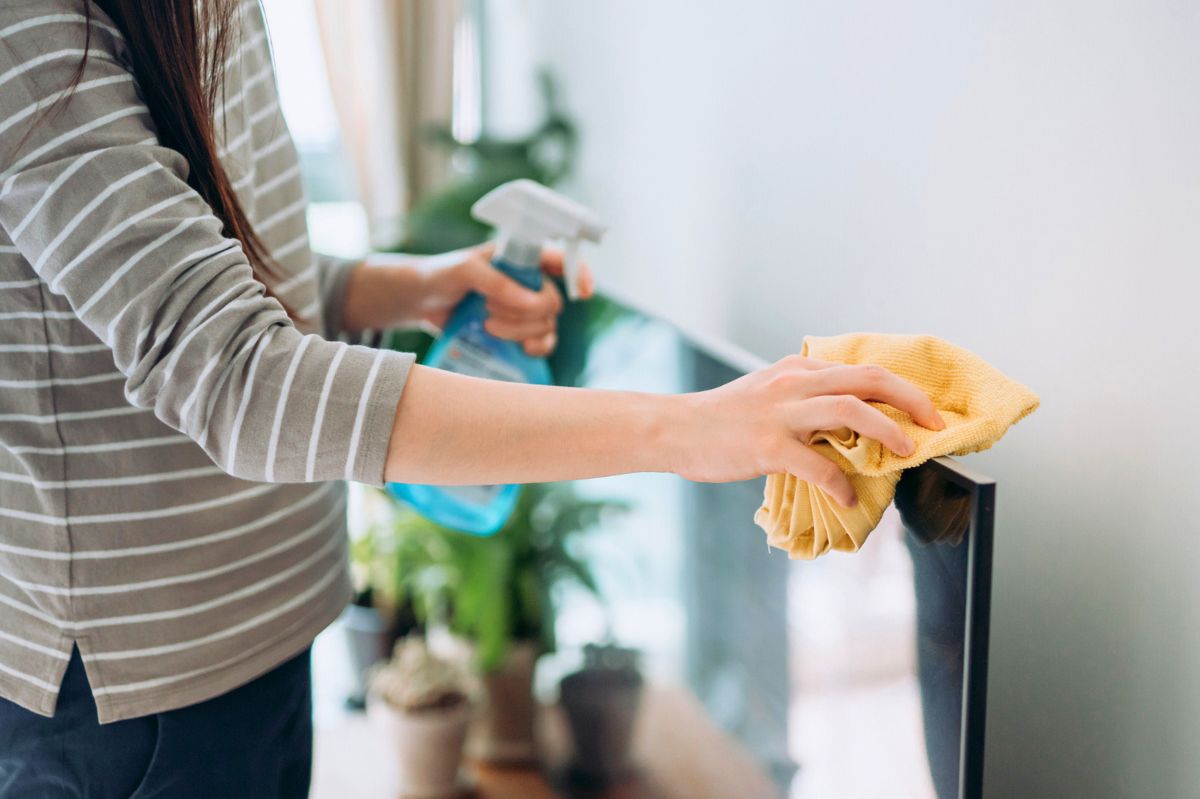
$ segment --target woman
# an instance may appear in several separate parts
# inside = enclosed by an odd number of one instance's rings
[[[738,480],[786,469],[816,483],[846,505],[855,497],[841,470],[803,445],[812,431],[848,426],[905,455],[913,446],[892,421],[862,400],[884,400],[932,428],[942,424],[926,396],[884,371],[791,358],[714,391],[678,397],[500,384],[415,366],[411,356],[337,342],[337,334],[441,318],[471,289],[488,296],[491,330],[541,355],[552,349],[560,300],[553,288],[530,293],[491,268],[482,250],[438,272],[330,261],[309,251],[297,158],[278,109],[265,24],[254,0],[9,0],[0,14],[0,563],[0,796],[304,796],[311,744],[307,648],[347,602],[342,481],[465,484],[562,480],[636,471],[671,471],[694,480]]]

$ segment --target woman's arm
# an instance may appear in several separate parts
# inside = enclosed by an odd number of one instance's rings
[[[881,442],[900,455],[912,454],[914,445],[897,424],[864,400],[879,400],[909,413],[921,425],[939,430],[945,425],[928,398],[917,388],[879,367],[835,365],[793,355],[771,366],[711,391],[675,396],[526,385],[484,380],[419,366],[414,367],[396,412],[385,469],[386,480],[432,484],[510,483],[576,479],[639,471],[672,472],[699,481],[733,481],[787,470],[819,486],[845,506],[856,501],[849,481],[836,465],[805,445],[816,431],[847,427]]]
[[[350,272],[345,289],[345,300],[342,311],[342,329],[352,333],[373,329],[380,329],[417,324],[420,320],[421,296],[427,291],[428,275],[420,266],[417,258],[407,259],[393,256],[384,262],[365,260]]]

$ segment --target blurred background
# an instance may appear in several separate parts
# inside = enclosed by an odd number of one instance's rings
[[[604,246],[588,254],[603,287],[691,333],[771,359],[797,350],[803,336],[859,330],[937,334],[968,348],[1041,393],[1043,407],[1000,447],[971,461],[999,481],[985,795],[997,797],[1186,797],[1200,784],[1200,580],[1200,529],[1193,511],[1197,426],[1186,409],[1200,388],[1193,303],[1200,285],[1200,6],[1182,2],[782,2],[515,0],[265,0],[286,117],[300,149],[311,201],[314,248],[351,257],[374,247],[430,254],[471,244],[485,236],[465,210],[487,188],[521,175],[548,182],[599,211],[612,227]],[[666,536],[635,568],[664,576],[659,594],[636,595],[617,577],[599,585],[608,609],[589,611],[587,580],[566,579],[560,600],[577,604],[560,650],[612,636],[658,656],[647,668],[671,672],[672,566],[681,557]],[[643,492],[634,509],[591,507],[580,513],[613,514],[592,564],[619,561],[621,536],[670,525],[656,499],[681,489],[667,482],[583,488],[561,507]],[[339,629],[318,642],[318,727],[338,731],[355,676]],[[351,516],[362,565],[372,528],[403,523],[370,492],[359,491]],[[354,777],[318,751],[317,793]]]

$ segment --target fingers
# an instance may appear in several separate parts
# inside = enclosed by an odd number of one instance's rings
[[[556,277],[562,277],[564,270],[564,256],[561,250],[547,248],[543,248],[541,256],[541,268],[547,274]]]
[[[525,319],[513,317],[500,316],[492,314],[484,321],[484,328],[491,334],[500,338],[517,341],[544,337],[554,332],[556,328],[556,319],[553,315],[537,319]]]
[[[579,267],[579,276],[578,297],[581,299],[589,299],[595,294],[595,282],[589,266],[585,263],[581,263]]]
[[[555,332],[551,332],[543,336],[525,340],[523,343],[523,347],[526,353],[532,357],[545,357],[551,354],[555,349],[557,342],[557,336]]]
[[[501,278],[503,282],[490,278],[485,279],[491,284],[486,288],[475,289],[485,296],[487,309],[490,315],[521,321],[529,321],[557,316],[563,309],[563,300],[556,286],[548,281],[544,282],[540,290],[535,292],[524,287],[489,265],[489,269]]]
[[[521,342],[526,353],[535,357],[544,357],[552,353],[557,344],[557,317],[563,309],[563,299],[555,283],[546,280],[539,291],[530,290],[497,269],[489,262],[495,248],[491,245],[485,245],[476,249],[461,268],[471,289],[485,297],[488,314],[484,329],[500,338]],[[563,255],[558,250],[544,250],[541,265],[544,272],[552,276],[561,276],[563,272]],[[579,288],[582,298],[589,298],[594,292],[594,281],[587,264],[580,264]]]
[[[915,453],[915,442],[907,436],[895,421],[857,397],[844,394],[840,395],[815,397],[801,403],[798,415],[796,432],[806,441],[813,432],[824,430],[835,430],[841,427],[847,427],[861,435],[878,441],[899,456],[906,457]]]
[[[563,300],[556,286],[547,280],[538,292],[527,289],[499,270],[481,256],[472,259],[466,266],[473,289],[485,297],[488,316],[484,323],[485,329],[491,334],[503,339],[521,342],[526,353],[534,357],[544,357],[552,353],[557,343],[556,329],[558,316],[563,307]]]
[[[814,393],[809,395],[850,395],[860,399],[884,402],[909,414],[915,422],[928,429],[941,430],[945,428],[945,423],[930,399],[921,389],[882,367],[870,365],[842,365],[819,370],[812,376],[809,384]]]
[[[469,287],[486,298],[490,310],[498,310],[510,315],[542,317],[554,313],[561,307],[561,299],[552,285],[544,284],[540,292],[528,289],[495,267],[481,256],[477,255],[464,262],[462,269]]]
[[[823,456],[811,448],[795,441],[784,454],[786,471],[805,481],[816,485],[844,507],[853,507],[858,501],[849,479],[833,461]]]
[[[534,357],[544,357],[554,351],[557,343],[556,329],[557,325],[556,317],[552,316],[540,319],[526,320],[510,317],[489,316],[484,322],[485,330],[493,335],[503,339],[522,342],[525,352]]]
[[[537,338],[543,338],[556,330],[557,318],[562,308],[562,301],[556,288],[548,282],[537,295],[538,303],[518,308],[490,299],[487,303],[488,317],[484,324],[488,332],[501,338],[520,341]]]

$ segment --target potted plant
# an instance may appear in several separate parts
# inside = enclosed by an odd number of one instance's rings
[[[588,781],[607,783],[621,778],[629,770],[631,742],[641,698],[643,679],[638,665],[639,655],[635,650],[621,648],[614,645],[590,645],[585,647],[585,663],[582,669],[563,678],[560,684],[560,702],[567,719],[573,743],[572,773]]]
[[[525,486],[509,522],[494,537],[476,538],[434,524],[384,492],[391,509],[374,528],[373,536],[393,552],[386,569],[390,595],[411,607],[417,624],[427,629],[445,627],[463,647],[471,649],[484,694],[468,747],[474,757],[490,761],[517,762],[530,759],[534,753],[532,680],[538,656],[555,649],[552,592],[565,581],[573,581],[596,594],[596,585],[587,563],[572,551],[572,539],[595,526],[604,514],[622,509],[622,503],[580,497],[571,484],[535,484]],[[576,385],[585,382],[590,348],[615,328],[636,319],[617,303],[597,297],[587,303],[570,303],[559,320],[560,344],[549,361],[558,385]],[[416,352],[419,359],[433,339],[424,331],[392,331],[381,343],[385,348]]]
[[[370,682],[368,712],[373,721],[390,731],[398,760],[400,795],[415,797],[446,797],[461,794],[463,786],[460,770],[470,715],[468,683],[465,670],[454,662],[431,653],[422,637],[412,635],[397,642],[391,660],[374,670]]]
[[[586,562],[572,552],[571,539],[597,525],[604,513],[621,507],[617,502],[581,498],[570,484],[537,484],[525,486],[512,517],[498,534],[485,538],[471,537],[433,524],[397,502],[392,527],[394,535],[418,540],[424,559],[409,561],[400,575],[406,592],[413,597],[418,620],[429,627],[444,627],[462,647],[467,648],[480,675],[481,703],[468,747],[473,757],[494,762],[521,762],[534,757],[535,706],[532,695],[532,680],[538,656],[555,648],[552,592],[566,580],[574,581],[595,594],[597,585]]]
[[[410,597],[403,589],[403,582],[397,578],[397,570],[404,566],[407,553],[398,551],[397,547],[412,543],[392,537],[379,521],[387,516],[387,505],[367,493],[366,515],[373,520],[360,534],[352,536],[349,549],[351,578],[355,589],[355,596],[342,615],[341,625],[345,634],[350,663],[355,682],[346,704],[348,709],[361,711],[365,706],[368,673],[375,665],[387,659],[396,641],[418,628]]]

